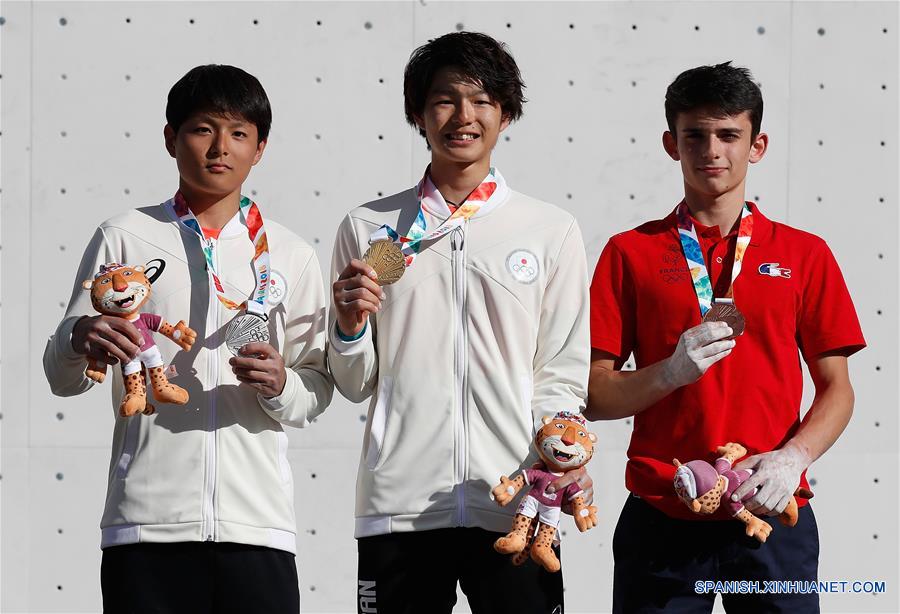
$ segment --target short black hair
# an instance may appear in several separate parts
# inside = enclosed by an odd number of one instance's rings
[[[763,98],[759,87],[754,81],[751,72],[747,68],[731,66],[731,61],[710,66],[701,66],[682,72],[668,87],[665,99],[665,112],[669,130],[675,136],[677,114],[707,108],[727,116],[734,116],[746,111],[749,112],[752,128],[751,138],[755,138],[760,132],[763,113]]]
[[[209,64],[195,67],[182,77],[169,91],[166,109],[167,124],[176,132],[189,117],[198,112],[206,112],[219,115],[240,117],[247,121],[256,125],[258,132],[258,140],[263,141],[268,138],[272,119],[270,103],[265,91],[256,77],[239,68],[228,65]]]
[[[461,31],[447,34],[432,40],[413,51],[404,72],[404,92],[406,121],[416,127],[415,116],[422,116],[426,99],[436,73],[446,67],[455,67],[474,82],[478,83],[490,97],[500,105],[504,117],[513,122],[521,117],[526,100],[523,95],[524,84],[518,67],[506,45],[485,34],[473,32]],[[420,135],[425,136],[424,130],[419,129]]]

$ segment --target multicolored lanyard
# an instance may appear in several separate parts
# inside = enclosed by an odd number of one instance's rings
[[[370,244],[383,240],[390,240],[400,243],[401,251],[404,255],[406,266],[410,266],[420,250],[423,242],[435,240],[445,235],[463,224],[478,213],[505,200],[509,192],[506,182],[497,170],[492,167],[484,180],[452,213],[439,227],[432,231],[428,232],[424,211],[434,212],[441,209],[449,210],[446,202],[431,180],[429,174],[430,166],[416,187],[419,208],[417,216],[407,235],[401,235],[388,225],[383,225],[369,237]]]
[[[266,317],[265,307],[269,286],[270,270],[270,258],[266,234],[262,218],[257,204],[245,196],[241,196],[239,212],[248,230],[248,235],[255,248],[254,256],[252,261],[256,283],[254,291],[250,299],[241,303],[234,302],[225,296],[223,286],[216,272],[213,257],[214,241],[205,237],[199,222],[190,210],[183,195],[179,190],[173,198],[173,208],[181,223],[199,237],[206,261],[207,271],[215,289],[217,298],[227,309],[234,310],[245,309],[249,312]]]
[[[730,285],[724,297],[713,299],[712,286],[701,248],[688,206],[683,200],[676,209],[676,216],[681,246],[691,274],[700,309],[701,317],[705,316],[713,302],[734,303],[733,292],[734,282],[740,273],[742,266],[742,261],[751,238],[753,225],[752,210],[746,202],[742,210],[736,245]]]

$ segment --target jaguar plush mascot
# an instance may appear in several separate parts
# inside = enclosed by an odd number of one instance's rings
[[[718,458],[713,466],[704,460],[695,460],[682,464],[676,459],[672,460],[675,467],[674,486],[676,493],[682,502],[695,513],[703,515],[713,514],[724,504],[729,514],[744,523],[746,535],[764,543],[772,531],[770,524],[756,516],[745,508],[743,502],[757,493],[755,489],[736,502],[731,500],[731,494],[753,473],[750,469],[734,470],[732,465],[747,454],[746,448],[740,444],[731,442],[717,448]],[[790,500],[784,511],[778,517],[783,526],[794,527],[798,520],[798,505],[795,497],[811,498],[814,493],[801,486]]]
[[[579,531],[584,532],[597,525],[596,507],[586,505],[581,488],[575,482],[557,493],[546,493],[547,486],[567,472],[580,468],[591,459],[596,436],[585,429],[585,420],[581,415],[563,411],[552,417],[544,416],[542,427],[535,436],[534,445],[547,470],[535,468],[524,469],[514,480],[502,475],[500,482],[491,492],[500,506],[506,506],[526,484],[531,488],[519,505],[511,531],[494,542],[494,549],[501,554],[513,554],[513,563],[520,566],[529,557],[550,572],[559,572],[560,563],[552,548],[559,522],[561,506],[566,502],[571,502],[573,516]]]
[[[148,370],[154,398],[161,403],[184,404],[190,399],[187,391],[169,382],[164,372],[164,361],[154,341],[152,331],[158,331],[173,341],[186,351],[191,348],[196,339],[196,333],[181,320],[173,326],[158,315],[139,312],[151,293],[151,284],[145,274],[143,266],[129,266],[116,263],[108,263],[101,266],[94,279],[83,281],[83,289],[90,290],[92,304],[95,310],[104,315],[127,319],[138,329],[143,339],[139,355],[133,360],[122,366],[125,394],[119,406],[120,415],[127,417],[140,412],[149,415],[156,410],[147,400],[146,377]],[[89,357],[85,375],[96,382],[102,383],[106,375],[106,364]]]

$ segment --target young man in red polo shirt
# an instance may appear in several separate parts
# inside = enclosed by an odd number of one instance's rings
[[[665,105],[669,130],[662,135],[665,151],[682,166],[685,197],[668,216],[612,237],[600,257],[591,286],[592,362],[586,416],[594,420],[635,417],[626,470],[626,486],[631,493],[622,511],[614,536],[615,573],[613,607],[614,612],[699,612],[712,610],[715,594],[694,589],[701,580],[792,580],[816,580],[818,559],[818,536],[813,512],[802,498],[797,526],[786,529],[771,517],[782,512],[799,486],[808,487],[804,470],[833,444],[848,424],[854,402],[846,358],[865,346],[856,313],[836,261],[823,239],[766,218],[755,204],[744,202],[747,166],[763,159],[769,139],[760,129],[764,102],[748,70],[725,63],[685,71],[668,88]],[[735,467],[754,471],[733,495],[738,499],[758,488],[745,509],[773,525],[765,544],[745,535],[745,525],[731,518],[725,504],[710,520],[704,521],[680,501],[673,487],[673,458],[714,460],[717,447],[733,441],[746,447],[749,455]],[[819,611],[817,594],[750,594],[722,594],[728,611]],[[799,356],[805,360],[816,388],[815,400],[801,422],[802,373]],[[633,352],[637,370],[619,370]],[[718,322],[735,307],[740,315]]]

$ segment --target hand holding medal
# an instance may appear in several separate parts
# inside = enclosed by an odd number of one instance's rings
[[[253,342],[242,346],[239,352],[229,360],[233,372],[238,380],[256,389],[259,394],[268,399],[280,395],[283,391],[286,381],[286,373],[283,359],[279,352],[267,342]]]
[[[366,262],[353,258],[334,283],[332,289],[333,300],[335,305],[337,325],[341,333],[348,336],[355,336],[362,330],[369,315],[377,312],[385,295],[378,283],[378,273]]]

